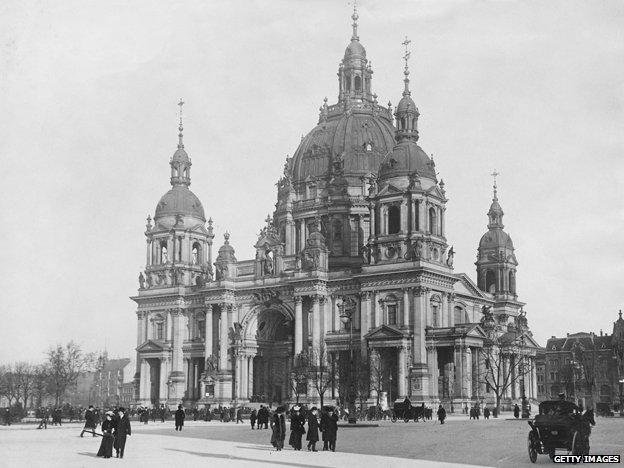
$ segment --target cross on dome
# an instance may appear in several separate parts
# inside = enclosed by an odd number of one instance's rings
[[[179,141],[178,148],[184,148],[183,141],[183,132],[182,107],[185,103],[181,97],[180,100],[177,105],[179,106]]]
[[[496,178],[501,174],[495,170],[490,174],[493,178],[493,186],[494,200],[498,199],[497,198],[497,183]]]
[[[357,0],[354,0],[353,11],[353,13],[351,17],[353,21],[352,28],[353,26],[353,31],[352,40],[359,40],[359,38],[357,34],[357,29],[358,25],[357,21],[359,17],[357,10]]]

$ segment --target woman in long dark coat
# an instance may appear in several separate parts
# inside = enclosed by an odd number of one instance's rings
[[[304,426],[305,420],[300,413],[300,409],[298,406],[294,406],[294,411],[291,416],[291,425],[290,423],[291,434],[289,440],[289,445],[295,450],[301,450],[302,446],[302,437],[305,432]]]
[[[335,452],[338,424],[339,416],[330,408],[328,412],[326,427],[324,434],[326,436],[330,450]]]
[[[281,451],[283,447],[286,433],[286,426],[284,414],[284,410],[282,407],[278,407],[276,412],[273,416],[272,423],[272,431],[271,444],[276,447],[277,451]]]
[[[111,458],[112,454],[114,438],[112,434],[114,427],[114,423],[112,419],[112,412],[107,412],[105,418],[101,426],[103,436],[97,455],[98,457]]]
[[[178,409],[175,413],[175,430],[177,431],[181,431],[184,424],[185,416],[185,412],[182,406],[183,405],[178,405]]]
[[[314,406],[309,413],[308,418],[308,428],[306,440],[308,441],[308,446],[307,444],[308,451],[312,451],[316,452],[316,444],[319,440],[319,436],[318,432],[319,424],[317,417],[317,410]]]

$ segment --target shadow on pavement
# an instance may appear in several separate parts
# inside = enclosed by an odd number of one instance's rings
[[[283,461],[284,462],[273,460],[261,460],[257,459],[240,457],[226,454],[199,452],[190,451],[178,449],[171,449],[169,448],[164,450],[166,450],[185,453],[198,456],[204,457],[226,459],[233,460],[248,461],[258,463],[265,463],[275,465],[280,465],[301,467],[308,468],[326,468],[318,465],[305,464]]]
[[[87,456],[93,458],[97,458],[97,455],[95,453],[89,452],[78,452],[78,455]]]

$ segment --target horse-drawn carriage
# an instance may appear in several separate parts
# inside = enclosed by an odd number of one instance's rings
[[[537,454],[547,454],[552,460],[557,449],[566,449],[569,455],[589,455],[589,439],[592,425],[595,425],[593,410],[589,410],[582,415],[580,408],[573,403],[562,400],[555,401],[545,401],[539,404],[539,413],[533,421],[527,421],[532,428],[528,435],[528,451],[530,462],[535,463],[537,459]]]
[[[392,417],[392,421],[395,422],[399,419],[402,419],[405,423],[413,419],[415,423],[420,419],[425,420],[425,405],[424,403],[414,406],[408,398],[404,398],[406,399],[402,401],[395,401],[393,406]]]

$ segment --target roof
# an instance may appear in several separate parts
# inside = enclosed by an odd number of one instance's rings
[[[205,222],[206,220],[203,206],[197,196],[185,185],[176,185],[164,195],[163,195],[158,203],[155,211],[154,220],[168,216],[185,215],[193,217]]]
[[[573,346],[577,341],[586,349],[611,349],[612,345],[612,336],[608,335],[598,336],[592,333],[578,332],[577,333],[571,334],[564,338],[552,338],[547,341],[546,348],[547,351],[572,351]]]
[[[491,229],[482,236],[479,243],[479,249],[488,249],[492,248],[505,247],[509,249],[514,249],[513,243],[510,236],[506,232],[499,228],[494,228],[496,229]]]
[[[102,369],[102,372],[113,372],[121,370],[132,361],[128,358],[123,358],[121,359],[110,359],[106,361]]]
[[[395,177],[408,176],[416,171],[420,177],[426,177],[436,182],[434,166],[430,158],[414,140],[408,139],[402,141],[394,147],[391,153],[386,156],[381,164],[379,171],[379,179],[380,181]]]

